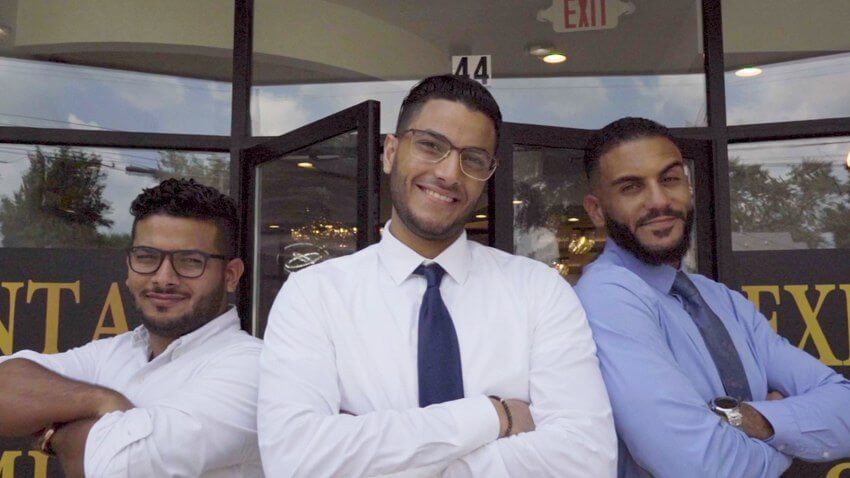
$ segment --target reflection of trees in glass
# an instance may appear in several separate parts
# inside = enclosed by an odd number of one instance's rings
[[[216,188],[224,194],[229,194],[229,162],[227,156],[211,154],[196,154],[177,151],[160,151],[159,163],[162,173],[157,175],[158,179],[177,178],[193,178],[200,183]]]
[[[38,148],[27,156],[31,167],[23,177],[20,189],[10,198],[4,198],[0,204],[0,229],[3,235],[3,245],[9,247],[82,247],[126,245],[126,236],[99,233],[97,228],[109,228],[114,223],[105,217],[111,205],[103,199],[105,173],[101,170],[101,157],[64,146],[52,152],[45,152]]]
[[[847,235],[850,231],[850,182],[843,184],[835,175],[831,163],[804,158],[802,162],[794,165],[782,176],[773,176],[762,164],[742,164],[738,158],[730,161],[731,215],[733,232],[788,232],[795,242],[803,242],[810,248],[831,247],[823,234],[833,232],[836,247],[849,247]]]

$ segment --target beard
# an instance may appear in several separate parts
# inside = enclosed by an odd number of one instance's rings
[[[690,246],[692,228],[694,219],[693,208],[683,213],[669,209],[652,211],[637,222],[638,227],[660,216],[671,216],[680,218],[685,222],[682,236],[678,242],[672,246],[661,249],[651,249],[645,246],[629,228],[626,224],[621,223],[609,217],[606,217],[606,228],[608,236],[618,245],[631,253],[640,260],[651,265],[674,264],[679,263],[686,253]]]
[[[433,225],[429,224],[417,217],[409,207],[408,202],[405,180],[398,171],[398,158],[396,158],[390,173],[391,202],[398,217],[408,230],[420,238],[431,241],[445,241],[453,239],[460,235],[466,225],[474,216],[476,203],[471,203],[463,214],[459,216],[457,220],[445,226]]]
[[[177,338],[192,332],[205,325],[220,315],[227,298],[225,292],[225,284],[222,280],[216,288],[208,294],[199,297],[196,306],[186,314],[175,319],[164,321],[158,321],[154,318],[147,315],[137,301],[135,305],[141,316],[141,322],[150,333],[160,337]],[[167,293],[172,291],[166,289],[156,288],[153,292]]]

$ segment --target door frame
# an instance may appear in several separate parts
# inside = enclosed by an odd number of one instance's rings
[[[256,178],[257,167],[269,161],[351,131],[356,131],[357,139],[357,250],[379,241],[378,232],[380,205],[379,191],[381,146],[380,139],[380,102],[373,100],[368,100],[320,119],[289,132],[244,149],[240,154],[239,216],[241,220],[238,237],[238,254],[245,264],[245,271],[237,293],[237,305],[244,329],[257,336],[259,321],[254,317],[252,300],[255,268],[254,259],[255,254]]]

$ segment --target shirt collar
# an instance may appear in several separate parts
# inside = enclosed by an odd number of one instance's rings
[[[190,349],[198,347],[209,339],[226,330],[240,328],[240,320],[236,308],[231,305],[228,310],[219,316],[197,329],[171,342],[162,355],[166,355],[177,350],[184,350],[180,353],[184,353]],[[132,334],[133,344],[144,346],[148,351],[150,347],[149,339],[150,335],[146,328],[142,325],[133,330]]]
[[[609,238],[606,242],[603,255],[613,262],[624,267],[637,275],[651,286],[656,289],[665,294],[669,294],[676,276],[677,270],[671,266],[667,265],[655,265],[649,264],[637,258],[630,252],[618,245],[613,239]]]
[[[434,259],[430,260],[422,256],[393,236],[390,230],[390,221],[388,221],[384,228],[378,251],[378,255],[381,261],[387,269],[395,283],[399,285],[411,275],[418,266],[424,262],[437,262],[458,284],[463,284],[468,276],[471,255],[470,246],[465,231],[446,249]]]

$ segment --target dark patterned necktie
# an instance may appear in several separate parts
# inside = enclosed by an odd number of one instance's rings
[[[421,407],[453,400],[463,398],[463,381],[458,339],[451,317],[444,303],[439,289],[441,280],[445,272],[437,263],[426,265],[420,265],[413,273],[426,277],[427,286],[420,309],[418,327],[418,367],[419,403]]]
[[[683,271],[678,271],[671,291],[682,298],[685,309],[695,322],[716,367],[727,395],[736,398],[741,401],[751,401],[752,397],[747,378],[742,362],[729,333],[722,321],[710,308],[704,300],[696,287]]]

